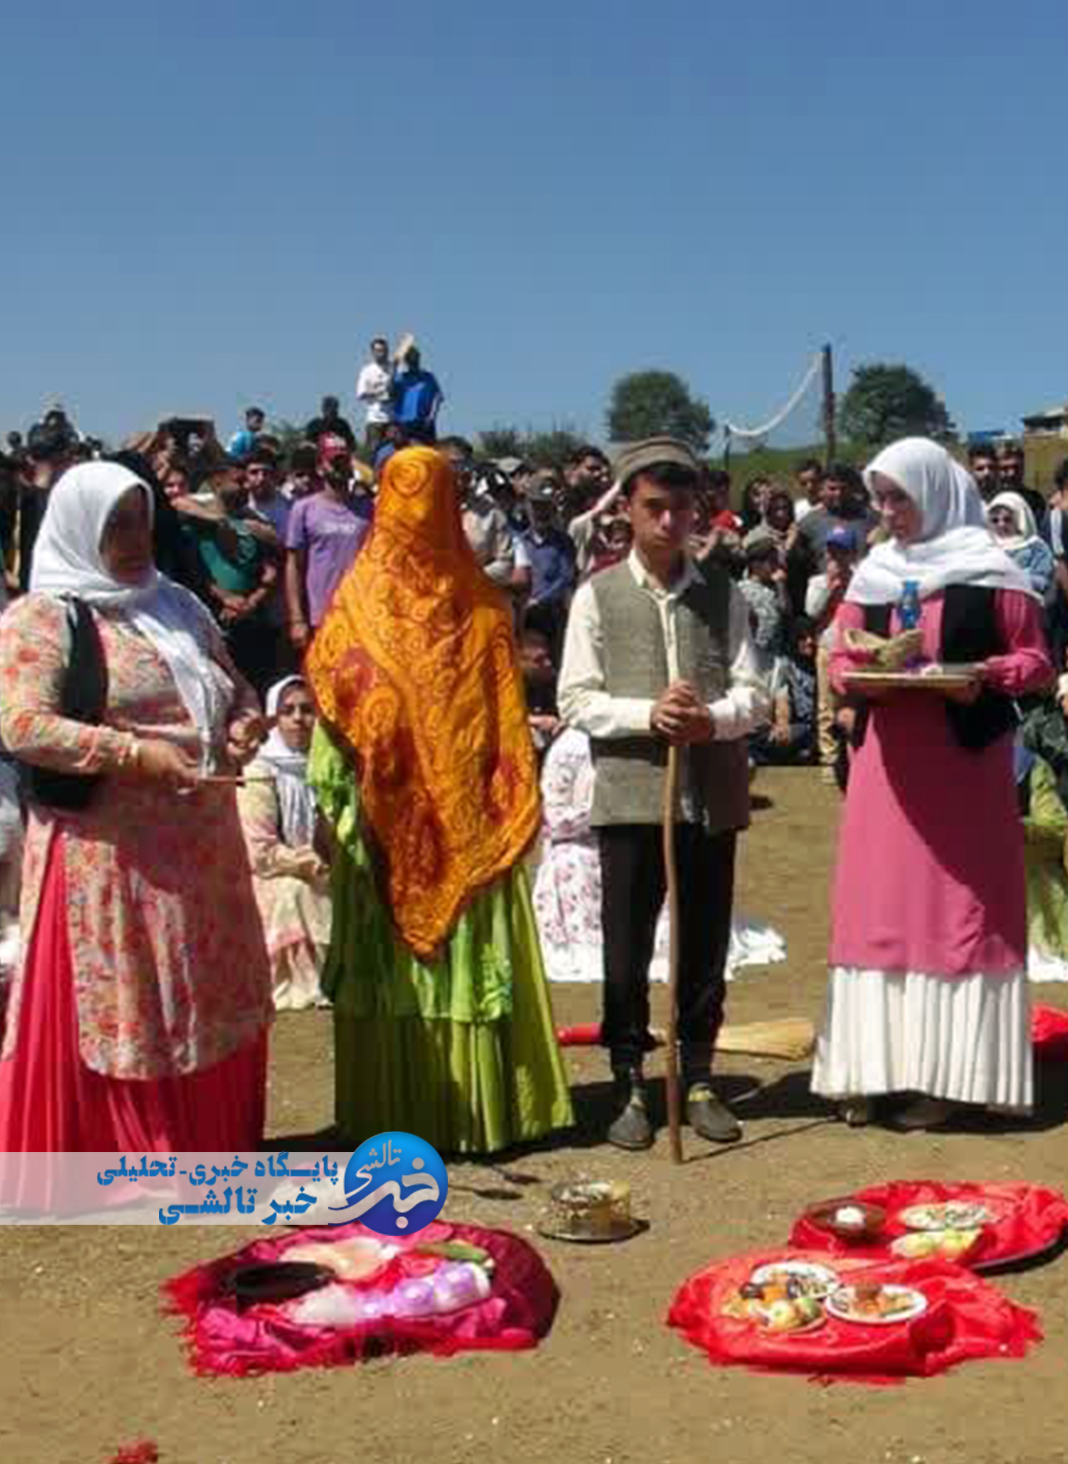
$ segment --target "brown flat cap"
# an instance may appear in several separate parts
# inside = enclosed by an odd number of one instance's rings
[[[669,464],[687,469],[699,475],[702,465],[693,452],[684,442],[665,435],[653,437],[627,445],[616,460],[615,469],[616,479],[622,486],[639,473],[655,466]]]

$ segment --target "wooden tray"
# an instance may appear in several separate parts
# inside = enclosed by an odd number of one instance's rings
[[[920,670],[895,672],[875,669],[845,672],[843,679],[847,687],[855,687],[859,690],[923,690],[934,691],[963,688],[976,681],[977,667],[970,665],[930,666]]]

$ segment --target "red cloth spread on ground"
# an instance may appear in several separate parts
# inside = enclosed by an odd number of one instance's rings
[[[1033,1048],[1036,1055],[1043,1058],[1062,1059],[1068,1056],[1068,1012],[1045,1005],[1035,1005],[1032,1009],[1031,1027]]]
[[[348,1364],[370,1355],[426,1351],[445,1356],[463,1350],[516,1350],[534,1347],[551,1326],[559,1294],[549,1271],[533,1247],[509,1232],[434,1222],[410,1238],[387,1243],[397,1253],[370,1278],[340,1284],[357,1292],[386,1291],[407,1279],[427,1276],[443,1264],[439,1258],[418,1255],[421,1246],[452,1241],[479,1247],[493,1257],[492,1288],[487,1298],[457,1311],[422,1317],[385,1316],[345,1326],[313,1326],[296,1324],[290,1314],[295,1302],[256,1304],[241,1312],[226,1289],[227,1280],[239,1267],[283,1261],[288,1250],[314,1242],[330,1244],[361,1236],[385,1246],[383,1238],[356,1222],[342,1226],[296,1229],[256,1241],[231,1255],[197,1266],[163,1285],[168,1310],[183,1315],[191,1367],[199,1374],[246,1375]]]
[[[874,1243],[856,1244],[842,1239],[803,1216],[793,1225],[790,1244],[836,1256],[896,1260],[888,1249],[892,1241],[910,1231],[898,1218],[901,1211],[915,1205],[961,1201],[982,1203],[994,1218],[984,1227],[973,1249],[956,1258],[959,1265],[975,1269],[1008,1263],[1042,1253],[1057,1244],[1068,1221],[1068,1200],[1058,1191],[1021,1184],[938,1183],[937,1182],[895,1182],[863,1189],[839,1202],[846,1206],[850,1198],[885,1209],[887,1216],[885,1230]]]
[[[800,1372],[820,1381],[897,1382],[909,1376],[932,1376],[971,1358],[1020,1357],[1042,1336],[1034,1314],[1007,1301],[991,1284],[950,1263],[939,1261],[877,1263],[827,1259],[826,1254],[783,1249],[738,1256],[712,1265],[690,1278],[679,1290],[666,1320],[719,1365],[745,1365],[758,1370]],[[758,1266],[789,1259],[830,1264],[846,1284],[867,1281],[905,1285],[924,1291],[929,1303],[925,1312],[914,1319],[888,1325],[846,1322],[830,1315],[819,1329],[798,1334],[770,1334],[756,1321],[723,1316],[723,1306]]]

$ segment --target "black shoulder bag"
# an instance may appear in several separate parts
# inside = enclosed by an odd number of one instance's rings
[[[100,636],[87,603],[74,597],[64,598],[70,642],[70,653],[60,693],[59,715],[90,724],[98,724],[102,721],[107,701],[108,685],[106,665]],[[16,758],[21,794],[25,802],[61,810],[80,810],[86,808],[102,778],[102,774],[73,774],[49,770]]]

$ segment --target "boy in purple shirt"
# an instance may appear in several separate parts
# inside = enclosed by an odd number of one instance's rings
[[[319,459],[320,491],[295,503],[287,523],[285,583],[290,639],[294,649],[303,654],[322,619],[336,587],[349,569],[370,528],[373,502],[366,494],[355,492],[351,451],[343,439],[325,435],[320,441]]]

